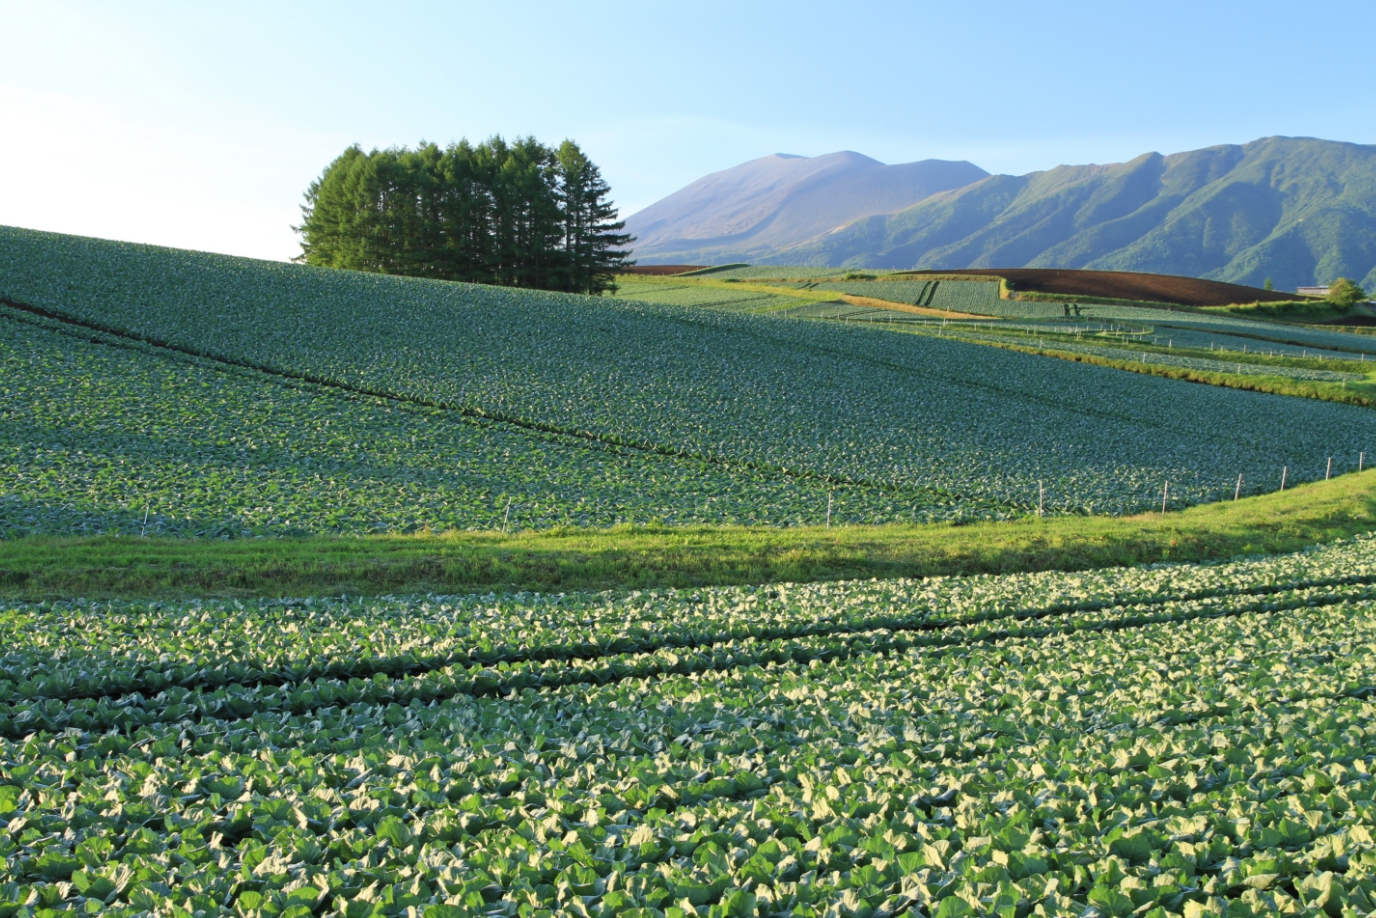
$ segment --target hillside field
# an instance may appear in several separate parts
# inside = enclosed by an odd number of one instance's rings
[[[1366,410],[1138,376],[944,338],[698,307],[552,294],[309,268],[6,229],[0,236],[0,321],[11,336],[3,444],[13,477],[0,528],[12,532],[272,534],[502,528],[516,526],[603,525],[637,520],[795,524],[839,523],[1006,518],[1034,511],[1120,513],[1156,507],[1167,483],[1176,508],[1233,495],[1239,473],[1249,494],[1297,484],[1353,468],[1376,447]],[[354,433],[385,423],[358,415],[370,404],[394,433],[377,439]],[[57,403],[47,397],[50,376],[73,394]],[[832,294],[796,289],[790,302],[827,300]],[[266,407],[280,398],[292,403],[270,419]],[[128,373],[102,370],[112,359],[131,365]],[[194,407],[205,397],[224,410]]]
[[[1171,304],[1198,307],[1250,303],[1281,302],[1296,299],[1294,294],[1205,279],[1135,272],[1021,268],[965,269],[934,272],[904,272],[920,278],[923,274],[983,276],[999,277],[1009,281],[1018,291]]]
[[[313,268],[0,227],[0,918],[66,915],[405,918],[873,918],[1368,915],[1376,904],[1376,442],[1370,336],[1202,310],[1005,298],[997,280],[748,268],[624,277],[619,297],[587,297]],[[1306,398],[1245,390],[1287,385]],[[1154,374],[1197,373],[1208,386]]]

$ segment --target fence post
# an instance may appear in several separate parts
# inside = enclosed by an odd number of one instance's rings
[[[1240,473],[1238,477],[1236,486],[1235,491],[1235,495],[1234,500],[1237,501],[1240,496],[1240,490],[1243,479],[1243,475]]]
[[[833,492],[829,490],[828,495],[828,499],[826,515],[826,528],[830,529],[831,523]]]
[[[1038,514],[1039,518],[1044,518],[1044,483],[1039,480],[1039,497]]]
[[[1166,482],[1163,491],[1162,515],[1165,515],[1167,511],[1168,494],[1169,486],[1169,482]]]
[[[1288,470],[1288,466],[1283,466],[1283,470],[1280,491],[1283,492],[1285,488],[1286,479]]]
[[[1326,481],[1330,480],[1331,476],[1332,462],[1332,457],[1328,457],[1327,466],[1325,479]]]

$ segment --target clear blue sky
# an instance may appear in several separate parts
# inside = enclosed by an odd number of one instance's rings
[[[968,159],[994,172],[1022,173],[1063,163],[1117,162],[1151,150],[1166,153],[1284,133],[1376,144],[1376,3],[1366,2],[942,2],[526,2],[296,3],[88,2],[0,0],[0,223],[281,259],[298,252],[293,224],[305,185],[350,142],[370,147],[532,134],[550,143],[571,136],[599,163],[625,216],[707,173],[776,151],[812,156],[849,148],[890,163],[930,158]]]

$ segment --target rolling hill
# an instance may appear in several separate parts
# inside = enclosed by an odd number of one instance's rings
[[[795,244],[737,254],[756,263],[943,269],[992,267],[1070,268],[1186,275],[1260,287],[1268,276],[1280,290],[1352,276],[1369,287],[1376,283],[1376,147],[1306,138],[1271,137],[1240,145],[1225,145],[1170,155],[1148,153],[1122,164],[1066,166],[1020,176],[989,175],[960,188],[941,191],[899,212],[863,217]],[[697,263],[716,252],[704,246],[696,252],[681,247],[675,260]],[[657,261],[653,247],[636,251],[641,260]]]
[[[712,264],[767,256],[770,252],[805,241],[861,218],[900,211],[938,192],[960,188],[989,175],[972,163],[932,160],[889,166],[857,153],[844,151],[814,158],[775,153],[705,177],[626,219],[628,231],[637,236],[636,253],[639,258],[660,263],[674,262],[677,253],[693,253],[679,260]]]
[[[0,510],[0,535],[114,532],[216,534],[345,533],[612,524],[632,518],[678,522],[819,523],[835,490],[837,519],[872,522],[1017,517],[1041,500],[1057,512],[1130,512],[1158,504],[1163,481],[1181,506],[1230,496],[1238,472],[1263,489],[1286,467],[1292,483],[1324,477],[1326,457],[1376,453],[1365,409],[1178,382],[937,338],[674,304],[579,296],[290,265],[0,227]]]

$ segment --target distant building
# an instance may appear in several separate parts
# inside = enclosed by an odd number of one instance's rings
[[[1302,286],[1297,288],[1297,294],[1304,296],[1323,297],[1327,297],[1331,289],[1327,286]]]

